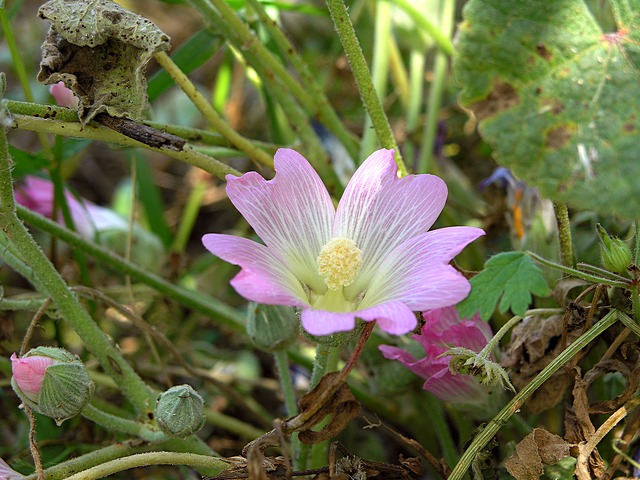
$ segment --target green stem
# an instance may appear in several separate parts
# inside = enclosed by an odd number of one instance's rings
[[[264,430],[257,429],[251,425],[236,418],[211,409],[205,409],[205,416],[208,423],[228,432],[236,434],[246,440],[252,440],[264,434]]]
[[[289,366],[289,358],[286,350],[277,350],[274,354],[274,358],[277,370],[281,388],[284,398],[287,417],[292,417],[298,414],[297,398]],[[296,459],[301,447],[297,432],[291,435],[290,454],[291,458]]]
[[[153,274],[107,249],[84,239],[77,234],[42,216],[18,204],[17,209],[19,217],[26,222],[68,243],[71,247],[81,249],[102,263],[126,275],[153,288],[160,293],[188,307],[207,315],[219,323],[237,332],[245,332],[244,322],[245,318],[242,313],[213,298],[173,284],[158,276]]]
[[[392,130],[377,93],[366,62],[348,12],[343,0],[326,0],[332,20],[339,36],[359,89],[361,99],[370,117],[381,144],[384,148],[395,149],[395,159],[401,176],[405,176],[408,172],[398,148]]]
[[[391,34],[392,14],[393,10],[391,2],[376,2],[372,68],[371,75],[374,88],[379,95],[379,101],[382,102],[385,96],[387,89],[389,70],[390,44],[394,41]],[[376,149],[376,131],[372,128],[372,122],[370,116],[366,116],[364,130],[360,148],[359,163],[365,160],[368,155]]]
[[[409,0],[394,0],[394,4],[404,10],[407,14],[416,24],[420,28],[430,35],[439,47],[447,56],[454,56],[455,50],[449,34],[442,31],[436,26],[416,8],[413,5]]]
[[[236,147],[247,154],[249,158],[258,162],[270,168],[273,168],[273,158],[263,150],[256,147],[248,140],[235,131],[216,111],[213,107],[204,97],[190,80],[165,52],[158,52],[154,57],[158,62],[173,79],[216,130],[231,142]]]
[[[560,202],[554,202],[553,204],[559,232],[559,238],[562,263],[568,267],[572,267],[575,265],[574,258],[572,240],[568,210],[566,203]]]
[[[304,90],[310,89],[314,95],[308,95],[298,100],[302,102],[309,100],[314,103],[310,107],[318,111],[318,116],[320,120],[343,144],[352,158],[357,158],[359,141],[352,133],[347,130],[330,104],[315,76],[279,27],[268,15],[262,3],[257,0],[248,0],[249,5],[258,13],[260,20],[271,36],[284,56],[291,64],[301,77]],[[291,81],[291,76],[287,70],[282,80]],[[265,48],[261,45],[260,49]]]
[[[12,185],[11,166],[5,130],[0,128],[0,226],[25,261],[32,269],[38,280],[37,284],[42,294],[53,300],[63,318],[79,336],[88,348],[96,357],[105,371],[120,385],[123,393],[131,402],[139,413],[149,414],[153,411],[155,404],[155,393],[137,374],[130,366],[119,351],[102,331],[75,297],[67,285],[35,241],[21,220],[17,217]]]
[[[446,422],[444,409],[441,401],[431,394],[427,392],[418,398],[423,402],[418,411],[424,411],[431,430],[435,433],[444,458],[448,466],[455,465],[458,454],[452,435],[451,428]]]
[[[438,169],[434,161],[435,145],[439,122],[439,116],[448,68],[448,56],[442,49],[436,53],[434,61],[433,74],[433,78],[427,101],[427,121],[424,128],[418,171],[422,173],[429,172],[436,173]],[[441,31],[448,39],[451,35],[453,28],[456,0],[444,0],[441,3]]]
[[[626,289],[629,288],[629,282],[622,282],[589,274],[567,266],[557,264],[542,257],[532,252],[528,251],[526,253],[536,261],[551,268],[561,271],[570,275],[590,282],[596,284],[600,283],[614,287],[618,287]]]
[[[297,398],[292,379],[289,367],[289,358],[286,350],[277,350],[274,354],[275,362],[285,403],[286,413],[289,418],[298,414]]]
[[[171,251],[179,253],[184,253],[189,239],[196,221],[205,194],[208,188],[208,182],[198,177],[190,189],[187,201],[180,217],[180,221],[171,246]]]
[[[553,360],[528,384],[520,391],[511,400],[474,439],[462,456],[447,480],[462,480],[475,457],[497,433],[500,429],[524,404],[527,399],[549,378],[584,347],[601,334],[618,320],[617,316],[618,312],[614,310],[609,313],[564,350],[560,355]]]
[[[167,148],[156,148],[137,141],[106,127],[91,124],[84,127],[76,121],[69,122],[35,117],[15,113],[13,117],[16,122],[18,129],[50,133],[65,136],[98,140],[124,146],[142,148],[163,154],[199,168],[221,179],[225,178],[228,173],[238,176],[242,174],[233,168],[209,156],[202,154],[186,143],[181,151]]]
[[[315,109],[302,110],[310,105],[306,103],[312,96],[308,89],[304,88],[291,76],[287,70],[264,46],[237,14],[224,0],[190,0],[202,13],[235,47],[236,51],[241,54],[256,72],[263,83],[267,92],[278,102],[285,113],[292,128],[299,136],[305,148],[304,155],[316,169],[333,195],[342,194],[342,188],[333,169],[330,164],[319,140],[309,122],[309,114],[315,118],[317,113]],[[293,93],[299,104],[293,100],[289,92]]]
[[[521,321],[523,317],[517,316],[513,316],[508,322],[504,324],[494,336],[487,344],[478,355],[478,357],[485,359],[489,358],[493,350],[498,346],[500,341],[502,337],[514,327],[517,323]]]
[[[217,473],[229,468],[230,464],[227,462],[215,457],[190,453],[181,453],[162,451],[156,452],[140,453],[109,461],[80,472],[67,478],[67,480],[90,480],[99,479],[125,470],[152,465],[184,465],[199,468],[205,468],[217,471]]]
[[[108,430],[112,431],[116,431],[140,438],[151,443],[162,441],[167,439],[166,435],[159,430],[154,429],[149,425],[144,424],[138,421],[126,419],[114,414],[108,413],[98,408],[91,404],[89,404],[82,410],[81,415]]]
[[[45,476],[47,480],[67,480],[70,476],[79,472],[115,459],[139,453],[149,452],[160,449],[181,452],[198,453],[202,455],[209,455],[211,451],[201,442],[197,442],[193,438],[183,439],[172,439],[156,444],[143,443],[139,440],[132,440],[116,443],[55,465],[45,470]],[[216,475],[219,469],[203,469],[203,474]],[[33,474],[25,477],[25,480],[35,480],[37,475]]]

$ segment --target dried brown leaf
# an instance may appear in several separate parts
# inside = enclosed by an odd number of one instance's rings
[[[560,437],[541,428],[536,428],[520,442],[516,446],[516,451],[505,463],[506,470],[518,480],[534,480],[539,478],[544,472],[544,465],[552,465],[556,463],[561,459],[569,455],[570,451],[570,444]]]

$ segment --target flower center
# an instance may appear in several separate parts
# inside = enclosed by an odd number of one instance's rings
[[[319,273],[324,279],[327,286],[330,290],[337,290],[342,287],[349,285],[354,281],[360,270],[362,262],[362,252],[351,239],[339,237],[331,239],[328,243],[323,246],[317,259]]]

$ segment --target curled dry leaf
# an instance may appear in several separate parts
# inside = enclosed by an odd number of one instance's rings
[[[306,444],[314,444],[334,437],[344,429],[348,423],[359,414],[360,406],[346,383],[342,382],[333,396],[329,398],[305,424],[301,426],[299,436],[300,441]],[[315,407],[319,399],[321,399],[325,390],[333,387],[339,372],[333,372],[324,376],[315,388],[300,399],[299,406],[302,412]],[[328,415],[332,416],[332,420],[319,431],[314,431],[310,429],[320,422]]]
[[[535,428],[532,432],[516,445],[516,452],[505,462],[505,466],[509,473],[514,476],[517,480],[536,480],[543,474],[545,465],[553,465],[563,458],[569,456],[570,452],[570,444],[557,435],[553,434],[542,428]]]
[[[50,21],[51,25],[42,47],[42,57],[38,80],[46,85],[63,81],[79,99],[78,114],[82,123],[86,124],[99,113],[106,113],[112,116],[139,119],[147,105],[145,66],[154,54],[169,49],[169,37],[150,21],[126,10],[110,0],[50,0],[39,9],[39,16]]]

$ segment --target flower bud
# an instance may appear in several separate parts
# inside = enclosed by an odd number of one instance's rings
[[[298,336],[298,320],[293,307],[286,306],[257,304],[251,301],[248,308],[247,325],[247,332],[255,346],[263,350],[271,352],[282,350],[288,347]]]
[[[601,260],[603,267],[612,272],[619,273],[627,273],[627,269],[632,262],[632,254],[628,245],[619,238],[611,237],[601,225],[597,224],[596,229],[601,242],[600,243]]]
[[[179,385],[173,387],[162,393],[159,397],[156,407],[156,418],[161,430],[168,436],[182,438],[190,435],[196,432],[203,427],[205,422],[204,409],[204,402],[201,396],[189,385]]]
[[[79,100],[75,95],[72,90],[67,87],[63,81],[51,85],[49,89],[50,93],[55,99],[58,105],[71,108],[78,108]]]
[[[94,391],[95,387],[88,374],[84,365],[78,357],[63,349],[51,347],[38,347],[31,350],[20,359],[14,354],[11,358],[12,362],[13,376],[11,381],[13,389],[23,402],[32,409],[55,420],[58,425],[67,419],[78,415],[89,401]]]

